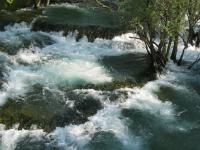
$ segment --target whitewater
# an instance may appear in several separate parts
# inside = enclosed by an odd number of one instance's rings
[[[26,104],[27,108],[36,109],[37,117],[52,115],[55,107],[57,112],[66,108],[74,111],[64,114],[73,116],[73,112],[78,119],[74,121],[73,119],[63,123],[55,122],[55,128],[44,129],[33,119],[35,123],[31,124],[30,128],[20,127],[20,122],[16,122],[9,127],[2,123],[0,126],[0,149],[5,150],[26,150],[28,149],[41,150],[45,149],[50,150],[56,149],[61,150],[159,150],[176,150],[180,149],[184,150],[196,150],[200,149],[199,139],[200,135],[199,117],[200,113],[200,77],[197,64],[192,71],[187,69],[187,65],[191,63],[195,58],[199,54],[200,50],[189,47],[184,58],[186,65],[179,67],[171,62],[168,63],[166,68],[162,74],[158,76],[158,79],[142,83],[137,79],[133,79],[119,70],[116,69],[119,63],[123,63],[123,59],[115,65],[109,67],[110,59],[130,55],[143,56],[133,66],[139,69],[143,67],[142,63],[146,62],[146,53],[144,44],[140,41],[129,37],[134,36],[130,33],[115,37],[111,40],[101,39],[97,39],[93,42],[89,42],[86,36],[76,42],[76,32],[70,33],[66,37],[62,35],[62,32],[34,32],[30,30],[30,26],[24,23],[6,27],[5,31],[0,32],[0,43],[11,47],[14,51],[0,52],[0,78],[3,82],[0,88],[0,110],[3,111],[4,106],[10,101],[14,101],[14,103]],[[116,81],[129,78],[137,85],[110,89],[95,87],[99,85],[109,85]],[[54,119],[48,119],[50,125]],[[76,104],[78,100],[81,101],[81,105]],[[93,107],[97,110],[89,110]],[[63,109],[60,104],[65,105]],[[182,46],[178,54],[180,55]],[[132,68],[125,68],[128,70]]]

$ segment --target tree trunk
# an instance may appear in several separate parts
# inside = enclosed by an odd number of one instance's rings
[[[37,1],[38,0],[34,0],[34,4],[33,9],[37,9],[38,8]]]
[[[179,38],[178,33],[175,37],[174,42],[174,46],[172,51],[171,58],[170,56],[171,60],[173,60],[176,64],[177,60],[176,58],[178,47],[178,40]]]
[[[199,54],[196,59],[188,68],[188,69],[192,69],[193,66],[199,62],[200,62],[200,54]]]
[[[35,0],[36,2],[37,8],[41,7],[41,0]]]
[[[171,48],[172,42],[172,37],[170,37],[167,48],[167,51],[165,55],[165,59],[168,60],[169,54]]]
[[[47,5],[49,5],[50,4],[50,0],[47,0]]]
[[[200,46],[200,32],[198,32],[197,35],[195,46],[198,47]]]
[[[178,63],[179,66],[182,64],[183,58],[185,51],[186,50],[188,46],[185,46],[183,50],[179,60]]]
[[[195,38],[195,36],[196,36],[192,26],[189,26],[189,30],[188,41],[193,47],[194,43],[195,42],[193,42]]]
[[[164,57],[162,53],[160,53],[160,51],[151,50],[152,65],[155,73],[161,73],[166,64],[165,62],[166,62]]]

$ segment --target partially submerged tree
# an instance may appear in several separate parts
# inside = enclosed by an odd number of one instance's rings
[[[185,52],[188,47],[189,43],[190,44],[193,46],[199,47],[200,41],[200,26],[197,25],[200,20],[200,1],[198,0],[186,0],[184,1],[185,5],[184,4],[185,11],[182,12],[185,13],[185,17],[186,17],[185,21],[185,25],[183,25],[184,29],[180,34],[179,32],[179,37],[182,39],[184,46],[182,53],[179,60],[177,61],[178,65],[182,65],[181,64],[183,60],[183,57]],[[199,55],[198,55],[196,60],[192,63],[189,68],[193,68],[191,67],[198,62],[199,62]]]
[[[140,39],[145,43],[147,52],[150,56],[152,60],[152,65],[156,73],[157,72],[161,72],[166,63],[167,62],[170,48],[174,39],[174,47],[171,58],[176,62],[176,57],[178,40],[179,32],[181,29],[181,23],[183,18],[184,18],[185,0],[122,0],[121,3],[121,10],[124,15],[126,19],[131,20],[131,29],[133,29],[135,33],[137,33]]]
[[[192,45],[194,45],[194,40],[197,40],[195,41],[196,46],[199,46],[200,39],[198,38],[200,38],[198,34],[199,33],[195,31],[195,27],[197,24],[197,23],[200,19],[200,0],[187,0],[187,11],[186,11],[188,22],[188,31],[189,33],[188,38],[188,42]]]

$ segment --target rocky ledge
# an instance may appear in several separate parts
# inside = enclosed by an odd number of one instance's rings
[[[110,39],[117,35],[121,34],[123,31],[122,25],[121,25],[119,16],[117,14],[110,11],[106,9],[104,9],[93,7],[85,8],[73,5],[66,4],[64,5],[47,7],[44,12],[42,16],[39,17],[33,22],[32,26],[32,30],[35,31],[47,31],[45,32],[54,31],[63,31],[66,36],[69,32],[78,31],[77,40],[81,38],[81,37],[85,35],[87,36],[89,41],[93,41],[96,38],[103,38]]]

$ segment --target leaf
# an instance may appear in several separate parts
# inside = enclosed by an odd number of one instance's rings
[[[7,3],[12,4],[14,1],[15,0],[6,0]]]

